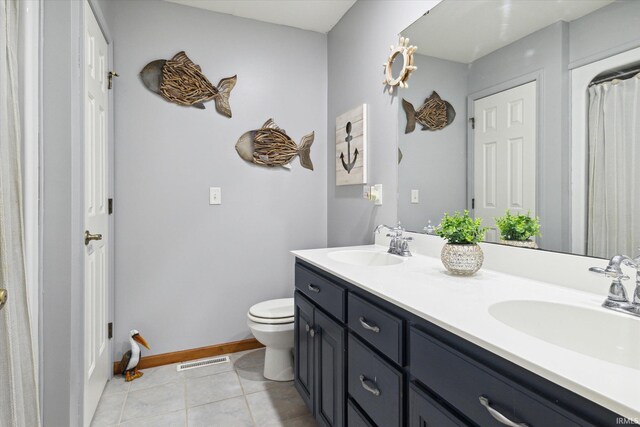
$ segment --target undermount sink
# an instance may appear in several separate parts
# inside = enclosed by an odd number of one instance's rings
[[[332,260],[358,266],[387,266],[399,264],[403,262],[403,259],[397,256],[382,252],[358,250],[345,250],[341,251],[330,252],[328,255]]]
[[[489,313],[499,321],[517,330],[560,347],[608,362],[640,370],[640,320],[613,312],[609,313],[604,309],[593,309],[565,304],[527,300],[513,300],[495,304],[489,307]]]

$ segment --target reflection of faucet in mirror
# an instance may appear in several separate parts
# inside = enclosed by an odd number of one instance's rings
[[[436,235],[436,227],[433,226],[430,219],[429,221],[428,219],[428,224],[423,229],[424,233],[430,235]]]
[[[604,275],[612,279],[607,298],[602,305],[603,307],[617,311],[628,313],[636,316],[640,316],[640,256],[632,259],[625,255],[617,255],[612,257],[606,268],[596,267],[591,267],[589,271]],[[622,280],[628,280],[629,276],[625,275],[621,268],[622,264],[636,269],[636,286],[634,291],[633,300],[629,301],[624,285],[622,284]]]

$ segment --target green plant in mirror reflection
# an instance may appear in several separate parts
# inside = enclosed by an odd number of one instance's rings
[[[436,234],[446,240],[450,244],[476,244],[484,239],[487,228],[482,226],[482,219],[478,218],[474,219],[469,216],[469,211],[465,210],[463,214],[458,211],[452,216],[445,212],[440,224],[436,229]]]
[[[540,223],[538,217],[532,217],[529,212],[526,214],[518,214],[512,215],[508,209],[507,210],[505,216],[495,218],[496,225],[500,231],[501,237],[504,240],[526,241],[535,236],[540,236]]]

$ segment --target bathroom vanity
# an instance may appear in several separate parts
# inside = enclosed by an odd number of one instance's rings
[[[628,359],[638,345],[632,343],[621,353],[598,353],[597,349],[615,342],[597,343],[608,332],[599,332],[580,310],[590,310],[614,321],[627,322],[625,315],[601,313],[601,296],[484,269],[474,277],[464,278],[447,275],[438,259],[420,255],[404,258],[386,254],[386,247],[373,245],[351,248],[295,251],[295,386],[320,425],[325,426],[522,426],[609,426],[620,424],[623,417],[637,421],[640,416],[640,362]],[[561,344],[554,342],[582,321],[588,333]],[[591,334],[595,346],[579,348]],[[640,322],[630,318],[627,327],[638,328]],[[544,336],[544,327],[556,330]],[[633,338],[623,334],[620,339]]]

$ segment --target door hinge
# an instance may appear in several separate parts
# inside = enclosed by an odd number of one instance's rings
[[[117,72],[110,71],[108,74],[108,89],[112,89],[113,78],[119,76]]]
[[[471,203],[471,209],[475,209],[475,198],[472,198]]]
[[[108,201],[108,213],[110,216],[113,212],[113,198],[109,198]]]
[[[469,118],[469,121],[471,125],[472,129],[475,129],[475,119],[476,118],[473,117]]]
[[[110,322],[108,324],[108,339],[111,339],[113,336],[113,324],[114,323]]]

